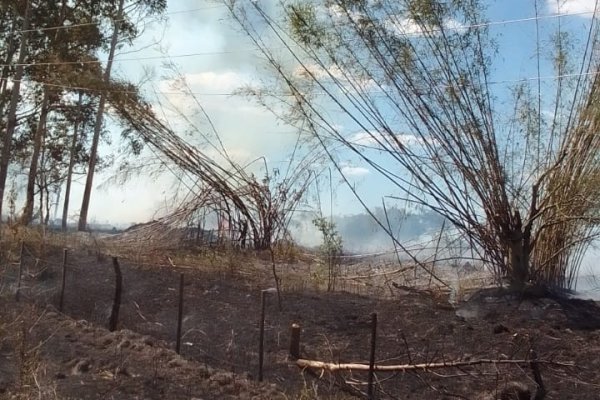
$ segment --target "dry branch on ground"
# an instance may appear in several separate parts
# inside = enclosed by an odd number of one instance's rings
[[[471,366],[485,364],[498,364],[529,365],[533,361],[524,359],[516,360],[488,359],[473,359],[475,360],[456,361],[433,363],[407,364],[397,365],[375,365],[373,370],[383,372],[414,371],[425,371],[433,369],[459,367]],[[369,365],[357,363],[335,363],[318,361],[312,360],[300,359],[295,362],[301,368],[311,368],[325,370],[333,372],[345,370],[350,371],[369,371]],[[535,363],[559,365],[569,367],[575,366],[574,362],[568,361],[560,362],[556,362],[544,360],[536,360]]]

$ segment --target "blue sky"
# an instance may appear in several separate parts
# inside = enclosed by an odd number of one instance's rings
[[[154,73],[144,87],[150,97],[155,90],[164,94],[164,98],[196,119],[196,110],[192,100],[174,88],[163,67],[164,58],[167,53],[188,81],[192,90],[203,104],[233,157],[242,163],[265,155],[272,169],[285,162],[296,137],[292,129],[279,123],[260,106],[245,98],[229,95],[242,86],[256,83],[268,70],[248,40],[228,17],[226,8],[216,2],[201,0],[168,0],[167,22],[157,21],[148,23],[143,37],[136,42],[133,49],[124,48],[115,63],[115,74],[133,81],[141,80],[146,70]],[[140,222],[149,219],[169,206],[174,182],[172,175],[167,174],[155,180],[142,176],[133,179],[123,189],[107,183],[93,192],[90,210],[91,221],[121,223]],[[494,79],[501,81],[512,81],[536,76],[535,42],[535,21],[522,21],[491,26],[491,33],[498,36],[499,52],[495,60]],[[394,193],[388,182],[363,165],[341,153],[344,170],[370,205],[380,205],[382,196]],[[560,0],[560,13],[574,15],[562,17],[560,23],[583,36],[591,18],[595,0]],[[489,2],[489,21],[502,21],[533,18],[535,14],[533,0],[498,0]],[[344,214],[361,212],[360,206],[334,173],[333,183],[336,190],[333,207],[335,213]],[[545,16],[555,14],[559,9],[555,0],[538,0],[539,14]],[[545,18],[538,21],[543,35],[553,31],[558,18]],[[73,206],[78,209],[83,182],[75,184]],[[496,85],[500,97],[504,97],[511,82]],[[330,210],[328,194],[322,196],[324,209]],[[547,60],[543,57],[543,70],[551,74]],[[98,175],[96,183],[100,184],[108,175],[104,173]],[[115,153],[115,149],[104,146],[100,152]],[[169,119],[175,119],[176,115],[167,113]],[[160,40],[160,47],[151,45]]]

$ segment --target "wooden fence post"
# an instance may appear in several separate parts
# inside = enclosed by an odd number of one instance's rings
[[[117,327],[118,322],[119,312],[121,302],[122,286],[122,276],[120,266],[117,257],[113,257],[113,265],[115,273],[116,282],[114,299],[109,324],[109,331],[115,331]]]
[[[261,310],[259,326],[259,359],[258,376],[258,380],[260,383],[263,379],[263,374],[264,352],[264,337],[265,315],[265,311],[266,299],[267,291],[262,289],[261,294]]]
[[[68,251],[65,247],[63,250],[63,254],[62,275],[62,280],[60,294],[59,307],[59,311],[62,312],[63,311],[64,295],[65,290],[66,274],[67,257]]]
[[[300,359],[300,340],[301,328],[299,324],[293,323],[291,326],[290,344],[289,353],[290,359],[295,360]]]
[[[184,274],[182,273],[180,274],[179,297],[178,317],[177,328],[176,349],[176,353],[180,355],[181,342],[182,324],[183,312],[184,290]]]
[[[376,348],[377,324],[377,313],[371,313],[371,341],[369,369],[368,378],[368,400],[374,400],[375,398],[373,385],[374,377],[375,358]]]
[[[23,263],[24,243],[24,241],[21,241],[20,252],[19,265],[17,281],[17,286],[15,296],[16,303],[20,301],[20,292],[22,275]]]

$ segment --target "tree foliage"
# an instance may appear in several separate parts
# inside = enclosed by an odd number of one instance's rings
[[[166,9],[166,0],[135,0],[121,1],[111,0],[87,2],[20,0],[0,2],[0,12],[4,18],[0,26],[0,57],[2,64],[0,79],[0,111],[2,127],[2,152],[0,158],[0,215],[9,167],[23,165],[27,169],[26,198],[20,221],[25,224],[32,222],[36,192],[47,205],[38,207],[42,223],[48,222],[48,212],[42,217],[44,208],[49,211],[50,192],[54,192],[54,201],[58,202],[62,185],[66,181],[67,191],[64,204],[63,226],[66,227],[71,180],[79,165],[88,164],[88,172],[104,167],[109,157],[98,159],[95,148],[105,132],[101,119],[94,131],[92,149],[88,149],[90,108],[101,108],[98,99],[115,85],[106,75],[99,57],[103,51],[130,43],[141,33],[138,23],[147,15],[160,15]],[[120,34],[113,45],[113,26],[118,26]],[[118,17],[120,5],[123,10]]]

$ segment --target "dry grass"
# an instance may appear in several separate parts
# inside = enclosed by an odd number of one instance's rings
[[[32,332],[41,316],[34,306],[26,304],[16,304],[9,312],[3,314],[0,326],[1,347],[12,348],[12,355],[4,357],[4,362],[13,362],[12,375],[4,378],[8,383],[6,390],[7,398],[23,400],[36,399],[58,399],[59,397],[56,392],[56,384],[47,380],[47,368],[40,355],[40,348],[44,342],[33,343],[31,337]]]
[[[67,233],[47,231],[35,227],[11,230],[3,236],[5,243],[5,261],[18,264],[20,241],[24,241],[32,254],[42,258],[51,249],[66,248],[85,252],[89,255],[96,255],[101,262],[104,257],[117,257],[122,261],[141,267],[200,271],[243,281],[247,285],[265,288],[274,286],[270,253],[266,251],[253,251],[225,245],[210,247],[182,247],[171,241],[144,240],[144,236],[136,237],[129,235],[96,235],[88,233]],[[436,266],[436,273],[446,281],[453,290],[435,283],[426,272],[414,265],[398,265],[396,261],[368,259],[342,264],[336,290],[355,294],[375,296],[381,298],[393,298],[399,294],[397,287],[408,287],[427,292],[442,302],[459,302],[478,288],[491,285],[491,277],[482,267],[472,272],[446,266]],[[277,272],[281,279],[282,292],[327,291],[326,273],[317,256],[289,241],[282,241],[273,246]]]

